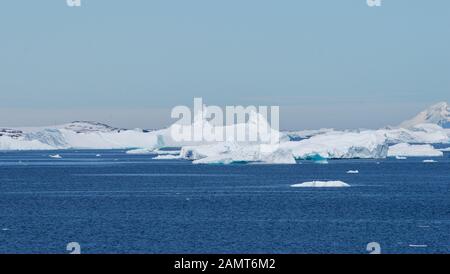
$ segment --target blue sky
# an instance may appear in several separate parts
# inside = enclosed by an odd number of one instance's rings
[[[366,127],[371,128],[397,124],[432,103],[450,100],[450,0],[383,0],[380,8],[369,8],[364,0],[225,0],[83,0],[80,8],[69,8],[63,0],[2,0],[0,14],[0,126],[46,125],[74,120],[97,120],[118,126],[152,128],[167,125],[170,121],[170,109],[177,105],[192,105],[193,97],[202,97],[209,105],[281,105],[281,128],[294,129],[328,127],[345,128]]]

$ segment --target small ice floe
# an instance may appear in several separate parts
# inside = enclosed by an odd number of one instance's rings
[[[3,228],[0,230],[5,231],[9,231],[9,228]]]
[[[166,155],[159,155],[155,157],[154,157],[151,159],[158,160],[168,160],[181,159],[180,155],[173,155],[170,154]]]
[[[133,155],[144,155],[155,154],[152,149],[140,148],[138,149],[134,149],[126,151],[126,154]]]
[[[429,247],[427,245],[423,245],[413,244],[409,244],[409,247],[416,248],[424,248]]]
[[[57,154],[53,155],[49,155],[50,158],[59,159],[63,158],[62,157],[61,155]]]
[[[438,161],[432,160],[423,160],[423,163],[435,163]]]
[[[394,157],[398,160],[406,160],[407,158],[408,157],[400,156],[396,156]]]
[[[448,148],[437,149],[440,150],[442,152],[450,152],[450,147],[446,147]]]
[[[349,170],[348,169],[347,174],[358,174],[359,172],[359,170]]]
[[[350,185],[345,183],[341,181],[313,181],[309,182],[306,182],[298,184],[291,185],[291,187],[333,187],[350,187]]]
[[[98,157],[101,157],[101,154],[97,154],[94,156]]]

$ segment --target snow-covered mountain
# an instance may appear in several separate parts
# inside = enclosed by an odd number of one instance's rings
[[[427,123],[432,124],[436,124],[444,128],[450,128],[450,105],[446,102],[441,102],[436,104],[421,112],[415,117],[400,124],[400,127],[405,128],[410,128],[418,125]]]

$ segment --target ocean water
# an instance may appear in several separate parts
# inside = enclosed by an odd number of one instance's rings
[[[0,152],[0,253],[68,253],[66,247],[69,242],[79,242],[82,253],[368,253],[365,248],[369,242],[379,242],[382,253],[450,253],[450,158],[447,152],[443,158],[410,158],[406,160],[387,159],[383,160],[333,160],[326,164],[303,162],[297,165],[193,165],[189,162],[180,160],[152,160],[150,155],[128,155],[119,150],[103,151],[79,151]],[[352,186],[347,188],[293,188],[289,185],[312,180],[342,180]],[[49,154],[59,153],[63,159],[52,159]],[[437,163],[423,163],[423,159],[436,159]],[[347,170],[359,170],[359,174],[347,174]]]

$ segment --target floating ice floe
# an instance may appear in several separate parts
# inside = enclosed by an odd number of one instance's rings
[[[388,156],[392,157],[396,156],[409,157],[438,157],[443,156],[443,152],[436,149],[432,146],[428,144],[424,145],[413,145],[405,143],[399,143],[401,144],[394,145],[389,147]]]
[[[96,154],[96,157],[101,157],[101,154]]]
[[[348,169],[347,174],[358,174],[359,172],[359,170],[349,170]]]
[[[171,160],[180,159],[182,158],[178,155],[174,155],[168,154],[166,155],[157,155],[157,156],[152,158],[152,159],[159,160]]]
[[[407,158],[408,157],[400,156],[396,156],[394,157],[398,160],[406,160]]]
[[[126,151],[126,154],[133,155],[143,155],[156,154],[150,149],[141,148],[139,149],[134,149]]]
[[[291,187],[303,187],[307,188],[314,187],[350,187],[350,185],[341,181],[312,181],[310,182],[306,182],[298,184],[291,185]]]
[[[429,245],[425,245],[419,244],[421,245],[417,244],[409,244],[409,247],[416,248],[427,248],[428,246]]]
[[[429,159],[431,160],[423,160],[423,163],[435,163],[438,161],[433,160]]]
[[[444,148],[438,149],[442,152],[450,152],[450,147],[446,147],[448,148]]]
[[[63,158],[62,157],[61,155],[57,154],[53,155],[49,155],[50,158],[59,159]]]

